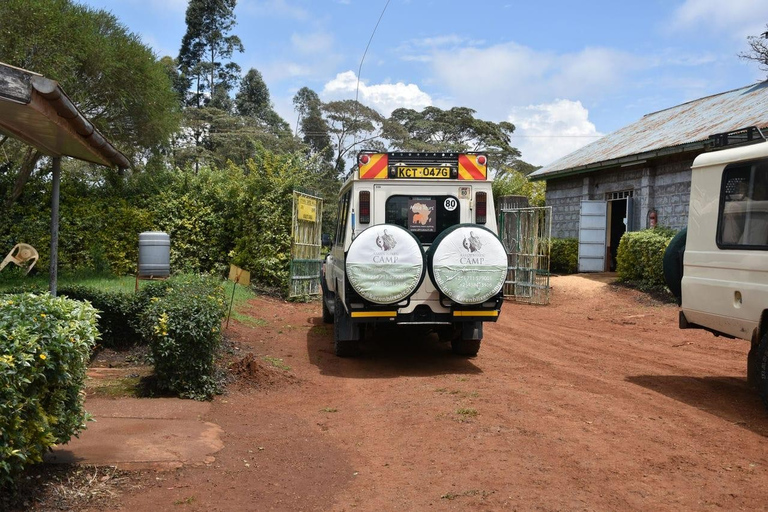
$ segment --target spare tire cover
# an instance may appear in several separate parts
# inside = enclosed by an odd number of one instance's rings
[[[462,224],[447,229],[436,238],[429,251],[428,260],[430,275],[436,287],[447,297],[459,304],[479,304],[495,296],[501,289],[507,277],[507,256],[505,248],[497,236],[487,228],[474,224]]]
[[[419,241],[412,233],[402,227],[390,224],[371,226],[358,235],[351,244],[347,254],[345,265],[348,279],[354,290],[364,299],[377,304],[390,304],[398,302],[411,296],[418,288],[424,277],[426,264],[423,250]]]

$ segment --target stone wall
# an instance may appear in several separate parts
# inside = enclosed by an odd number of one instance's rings
[[[648,227],[649,210],[656,209],[658,224],[678,230],[687,225],[691,175],[690,167],[696,154],[688,154],[656,159],[633,166],[616,168],[580,175],[547,181],[546,196],[546,205],[553,207],[552,236],[557,238],[578,237],[580,205],[582,200],[605,200],[607,195],[614,192],[633,191],[634,207],[631,223],[634,230],[640,230]]]

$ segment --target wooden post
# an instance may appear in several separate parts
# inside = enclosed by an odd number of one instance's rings
[[[60,171],[61,157],[55,156],[53,159],[53,167],[51,209],[51,234],[50,257],[50,281],[49,290],[51,295],[55,297],[57,294],[57,274],[58,252],[59,220]]]

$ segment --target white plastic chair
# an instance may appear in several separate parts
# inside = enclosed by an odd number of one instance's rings
[[[39,259],[39,254],[33,246],[24,243],[20,243],[15,246],[12,249],[0,264],[0,272],[8,263],[12,262],[21,267],[28,265],[25,275],[29,273]]]

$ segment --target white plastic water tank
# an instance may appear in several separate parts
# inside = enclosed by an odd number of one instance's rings
[[[166,232],[153,231],[151,232],[144,232],[139,234],[139,254],[138,273],[139,277],[168,277],[170,273],[170,237]]]

